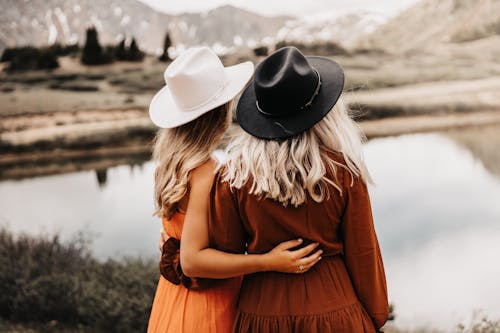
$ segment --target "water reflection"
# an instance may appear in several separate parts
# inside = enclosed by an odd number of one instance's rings
[[[500,266],[495,258],[500,252],[500,179],[485,168],[482,160],[476,159],[474,154],[452,140],[447,135],[425,134],[372,140],[366,145],[365,153],[371,171],[377,184],[371,190],[376,225],[386,266],[390,297],[396,306],[397,323],[409,327],[428,325],[450,329],[453,324],[467,319],[474,309],[484,309],[486,313],[497,315],[500,311],[500,291],[497,280],[500,275]]]
[[[107,169],[97,169],[99,170],[95,170],[96,176],[97,181],[100,187],[102,187],[106,185],[107,177]]]
[[[153,164],[149,162],[140,167],[124,165],[107,169],[106,186],[100,187],[96,179],[95,171],[89,171],[19,180],[4,181],[0,183],[0,224],[16,232],[28,232],[33,234],[48,233],[59,233],[63,239],[70,239],[81,230],[93,239],[92,250],[97,257],[101,258],[139,255],[149,257],[157,254],[156,246],[160,227],[159,221],[153,217]]]
[[[147,143],[137,146],[112,148],[108,149],[79,151],[66,153],[50,152],[46,155],[38,153],[36,158],[31,158],[25,153],[21,153],[22,157],[0,165],[0,180],[19,179],[24,179],[42,176],[57,175],[68,173],[73,173],[83,171],[96,171],[96,175],[98,182],[103,181],[103,186],[106,180],[99,177],[105,176],[102,171],[109,168],[123,165],[140,166],[149,160],[151,156],[151,149]]]
[[[478,128],[466,130],[452,130],[447,132],[446,136],[452,139],[460,145],[470,151],[475,158],[480,161],[489,172],[495,176],[500,177],[500,125],[493,125],[491,126],[485,126]]]
[[[370,188],[376,226],[385,263],[391,301],[396,305],[396,324],[407,328],[428,325],[440,328],[449,328],[456,323],[467,319],[475,309],[481,309],[493,316],[500,314],[500,289],[497,282],[500,270],[497,257],[500,251],[500,157],[498,151],[500,132],[498,126],[433,134],[421,134],[371,140],[365,147],[365,157],[377,185]],[[82,230],[94,237],[93,252],[100,258],[114,257],[127,255],[158,256],[157,243],[161,222],[153,216],[153,162],[138,162],[131,165],[109,166],[81,172],[19,180],[0,181],[0,222],[16,232],[22,231],[37,234],[58,232],[67,239]]]

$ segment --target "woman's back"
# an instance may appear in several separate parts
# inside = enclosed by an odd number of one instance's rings
[[[248,253],[264,253],[283,240],[302,237],[305,242],[319,242],[323,251],[323,259],[308,272],[302,275],[288,275],[271,272],[253,274],[245,277],[240,295],[237,320],[237,331],[242,332],[328,332],[333,331],[358,332],[374,332],[374,325],[379,327],[386,321],[388,311],[386,286],[384,270],[373,225],[368,193],[365,184],[356,177],[351,188],[351,173],[342,167],[337,167],[337,179],[343,194],[339,193],[333,186],[329,186],[329,198],[319,204],[308,197],[307,202],[297,207],[285,207],[273,200],[259,198],[249,193],[250,181],[240,189],[230,189],[228,183],[222,182],[221,174],[212,190],[211,227],[212,244],[218,248],[228,251],[240,252],[246,250],[242,244],[248,243]],[[345,164],[344,160],[336,154],[330,154],[336,163]],[[335,179],[330,173],[330,179]]]

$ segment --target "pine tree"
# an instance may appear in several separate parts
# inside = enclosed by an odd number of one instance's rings
[[[159,58],[160,61],[167,61],[171,60],[168,53],[168,49],[172,46],[170,35],[168,31],[167,31],[164,42],[164,48],[163,53]]]
[[[121,41],[116,47],[115,52],[115,58],[118,60],[122,61],[127,60],[127,56],[128,56],[125,44],[125,36]]]
[[[112,62],[112,56],[106,52],[103,51],[103,49],[99,43],[97,30],[93,27],[86,29],[86,39],[84,47],[82,53],[81,62],[84,64],[91,65],[104,64]]]
[[[129,47],[127,60],[132,61],[142,61],[144,57],[144,53],[140,50],[136,42],[135,38],[133,38]]]

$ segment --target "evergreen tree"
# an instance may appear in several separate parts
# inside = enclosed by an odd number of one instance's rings
[[[164,42],[164,48],[163,53],[159,58],[160,61],[167,61],[171,60],[168,53],[168,49],[172,46],[172,44],[169,32],[167,31]]]
[[[135,38],[133,38],[129,47],[127,60],[132,61],[142,61],[144,57],[144,53],[140,50],[136,42]]]
[[[86,39],[84,47],[82,53],[81,62],[84,64],[91,65],[104,64],[112,62],[112,56],[108,52],[104,52],[103,49],[99,43],[97,30],[93,27],[86,29]]]
[[[115,50],[115,58],[118,60],[122,61],[126,60],[128,56],[125,44],[125,36],[117,46]]]

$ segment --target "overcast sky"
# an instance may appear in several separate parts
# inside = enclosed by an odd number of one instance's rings
[[[379,12],[388,15],[394,15],[416,2],[419,0],[185,0],[181,1],[177,0],[139,0],[150,5],[155,8],[168,13],[195,12],[208,10],[225,4],[229,4],[256,12],[260,14],[270,16],[283,14],[297,16],[319,14],[327,12],[342,12],[362,9]]]

